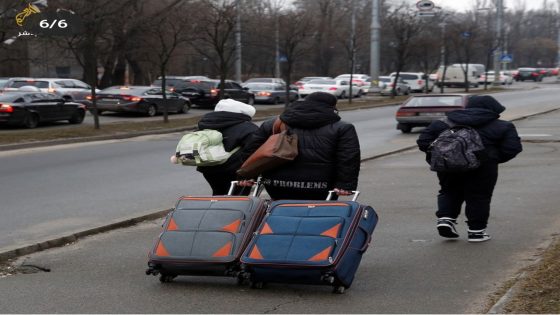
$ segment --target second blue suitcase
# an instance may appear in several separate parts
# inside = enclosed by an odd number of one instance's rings
[[[259,287],[268,282],[278,282],[331,285],[334,293],[342,293],[351,285],[361,260],[362,255],[367,249],[379,217],[372,207],[363,205],[355,201],[324,201],[280,200],[272,203],[269,211],[241,258],[243,265],[245,277],[251,281],[253,287]]]

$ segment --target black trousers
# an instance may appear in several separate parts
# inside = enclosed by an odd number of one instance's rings
[[[463,173],[448,173],[438,172],[438,176],[440,185],[440,190],[438,196],[438,210],[435,215],[439,218],[444,217],[457,218],[461,210],[462,204],[465,203],[465,212],[469,229],[474,230],[486,229],[489,216],[491,199],[498,175],[498,164],[494,162],[488,162],[481,165],[478,169]]]
[[[204,177],[211,187],[213,192],[212,191],[212,195],[227,195],[231,185],[231,181],[235,181],[238,176],[234,173],[223,173],[203,173]],[[233,195],[241,195],[248,196],[251,190],[251,187],[242,187],[236,186],[232,194]]]

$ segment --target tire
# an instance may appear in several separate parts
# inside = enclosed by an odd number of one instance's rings
[[[26,114],[24,117],[23,124],[25,127],[30,129],[35,128],[38,126],[39,122],[39,117],[37,114],[31,113],[26,113]]]
[[[407,134],[411,132],[412,128],[412,126],[408,125],[406,125],[402,124],[401,126],[400,124],[400,129],[402,133]]]
[[[154,104],[150,104],[147,109],[146,111],[146,115],[150,117],[154,117],[157,113],[157,108]]]
[[[70,96],[68,95],[66,95],[61,98],[65,99],[63,100],[67,102],[72,102],[73,100],[74,99]]]
[[[280,99],[277,97],[273,99],[273,103],[274,105],[278,105],[280,103]]]
[[[85,117],[85,111],[81,110],[79,110],[73,114],[69,120],[68,120],[70,124],[81,124],[83,121]]]
[[[344,91],[340,94],[339,99],[343,99],[346,98],[346,92]]]
[[[250,97],[248,100],[247,104],[250,105],[254,105],[255,101],[254,97]]]
[[[184,114],[188,113],[189,109],[190,111],[191,105],[189,102],[185,102],[181,107],[178,112],[178,113],[182,113]]]

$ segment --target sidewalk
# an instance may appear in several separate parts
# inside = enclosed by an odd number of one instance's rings
[[[429,171],[421,153],[415,150],[363,163],[360,178],[361,202],[373,205],[379,213],[380,222],[369,250],[365,255],[352,288],[344,295],[334,297],[326,287],[271,285],[261,291],[235,286],[235,280],[227,278],[180,277],[170,284],[160,284],[157,278],[144,275],[148,251],[160,230],[161,220],[150,221],[133,227],[91,237],[65,247],[38,253],[20,259],[20,263],[50,268],[51,272],[15,275],[0,279],[0,313],[313,313],[478,313],[487,311],[489,297],[519,270],[532,263],[560,228],[560,214],[557,206],[560,202],[557,185],[560,180],[560,160],[558,154],[560,147],[560,113],[544,117],[534,117],[516,123],[520,133],[533,140],[524,143],[524,152],[516,159],[500,168],[500,178],[495,192],[488,232],[494,237],[490,242],[479,244],[466,243],[464,216],[460,217],[459,231],[462,237],[457,241],[443,241],[436,233],[434,216],[437,188],[436,175]]]

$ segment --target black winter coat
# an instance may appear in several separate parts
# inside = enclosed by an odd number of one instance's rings
[[[353,125],[342,121],[333,108],[319,103],[304,101],[299,101],[291,104],[279,118],[287,124],[289,129],[298,136],[298,155],[294,161],[263,174],[267,191],[273,199],[325,199],[328,190],[335,188],[353,190],[357,188],[360,165],[360,148],[357,134]],[[264,122],[252,138],[244,153],[246,158],[266,141],[272,133],[272,128],[275,118]]]
[[[447,115],[448,119],[457,124],[470,126],[477,130],[480,135],[485,148],[484,152],[481,156],[481,160],[491,163],[503,163],[513,159],[516,155],[522,151],[522,147],[521,142],[515,127],[511,122],[505,121],[498,119],[505,108],[491,97],[483,96],[474,96],[469,100],[469,104],[466,109],[449,112]],[[436,121],[431,124],[422,132],[417,141],[420,150],[429,153],[428,150],[431,143],[438,137],[440,133],[450,127],[442,121]],[[427,158],[429,161],[429,154]]]
[[[204,115],[198,123],[198,130],[209,129],[216,130],[222,132],[224,148],[228,153],[236,147],[242,147],[238,151],[233,154],[225,163],[214,166],[197,167],[198,171],[206,174],[229,173],[234,173],[243,164],[242,152],[250,137],[258,128],[255,124],[251,122],[251,117],[244,114],[221,111],[217,112],[211,112]]]

